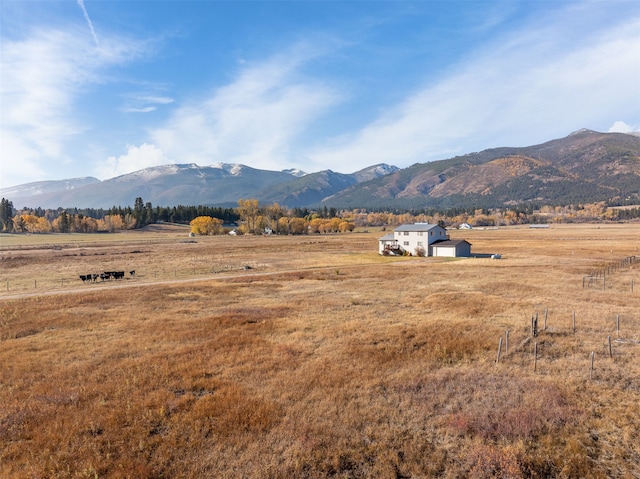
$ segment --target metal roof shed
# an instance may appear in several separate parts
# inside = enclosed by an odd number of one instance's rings
[[[465,240],[446,240],[437,242],[431,245],[431,256],[448,257],[471,257],[471,244]]]

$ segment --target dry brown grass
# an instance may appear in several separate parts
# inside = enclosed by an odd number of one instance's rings
[[[605,289],[582,289],[582,274],[638,251],[639,225],[579,225],[532,231],[525,228],[461,232],[478,252],[501,252],[504,260],[477,259],[381,258],[376,253],[376,233],[294,238],[205,238],[188,244],[172,230],[145,243],[143,234],[117,245],[104,239],[79,254],[74,245],[52,250],[41,243],[2,251],[1,281],[24,282],[27,287],[1,292],[0,320],[0,476],[10,478],[37,477],[173,478],[178,477],[316,478],[325,477],[608,477],[631,478],[640,476],[640,363],[640,279],[637,268],[619,271],[609,278]],[[119,283],[83,284],[72,277],[87,270],[136,269],[136,277]],[[43,274],[69,276],[64,285],[28,287]],[[541,325],[545,307],[548,311],[547,329],[530,338],[530,316],[538,311]],[[509,351],[495,364],[498,339],[510,330]],[[615,315],[621,318],[620,342],[613,342],[613,358],[608,358],[607,335],[616,340]],[[533,342],[538,344],[537,371],[533,371]],[[593,378],[589,380],[589,357],[595,351]],[[213,266],[231,264],[235,267],[213,273]],[[576,312],[577,332],[572,331],[572,312]],[[240,270],[241,264],[255,264],[255,270]],[[628,286],[632,278],[638,286],[632,294]],[[169,271],[157,279],[153,271]]]

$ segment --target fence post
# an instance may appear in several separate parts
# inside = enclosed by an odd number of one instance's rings
[[[544,329],[546,332],[547,326],[548,308],[548,307],[545,308],[544,323]]]
[[[608,341],[609,357],[612,358],[612,351],[611,336],[608,336]]]
[[[505,337],[506,335],[505,354],[508,354],[509,342],[509,330],[506,330]]]
[[[576,329],[576,313],[577,312],[573,311],[573,321],[572,326],[573,332],[575,335]]]
[[[535,342],[534,345],[534,373],[537,369],[537,350],[538,350],[537,346],[537,342]]]
[[[500,360],[501,351],[502,347],[502,344],[503,340],[501,336],[499,339],[499,342],[497,356],[496,363],[498,364]]]
[[[590,380],[591,380],[593,376],[594,364],[594,353],[592,350],[591,354],[590,369],[589,376]]]

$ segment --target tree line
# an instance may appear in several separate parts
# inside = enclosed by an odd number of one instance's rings
[[[400,224],[420,222],[437,223],[447,227],[456,227],[466,223],[472,226],[504,226],[520,224],[561,223],[596,221],[630,221],[640,218],[640,205],[619,205],[603,202],[560,206],[538,205],[531,203],[500,208],[482,208],[456,207],[439,210],[432,208],[417,209],[370,210],[357,208],[346,210],[324,207],[313,210],[306,208],[287,208],[277,204],[261,205],[254,199],[240,199],[236,208],[179,205],[171,207],[154,206],[138,197],[132,206],[114,206],[108,209],[78,208],[44,209],[40,208],[16,210],[10,200],[3,198],[0,202],[0,232],[17,233],[78,233],[111,232],[141,228],[147,225],[162,222],[191,225],[193,234],[218,234],[234,231],[238,234],[302,234],[352,231],[355,227],[396,226]]]
[[[228,208],[205,206],[189,206],[181,205],[169,207],[154,206],[149,202],[144,202],[140,196],[135,201],[133,206],[114,206],[108,209],[96,208],[59,208],[55,209],[27,208],[16,210],[10,200],[3,198],[0,203],[0,232],[23,233],[46,233],[50,232],[75,233],[110,232],[140,228],[154,223],[163,222],[187,224],[197,216],[208,215],[221,219],[225,223],[235,223],[239,217],[234,208]]]

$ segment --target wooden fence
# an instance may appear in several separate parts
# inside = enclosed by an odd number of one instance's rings
[[[597,287],[602,289],[606,289],[606,281],[608,277],[624,269],[630,268],[634,265],[640,263],[640,257],[636,256],[628,256],[618,261],[614,262],[608,264],[601,269],[593,271],[589,274],[583,276],[582,287],[585,288]],[[630,287],[632,293],[634,289],[634,283],[632,277]]]

